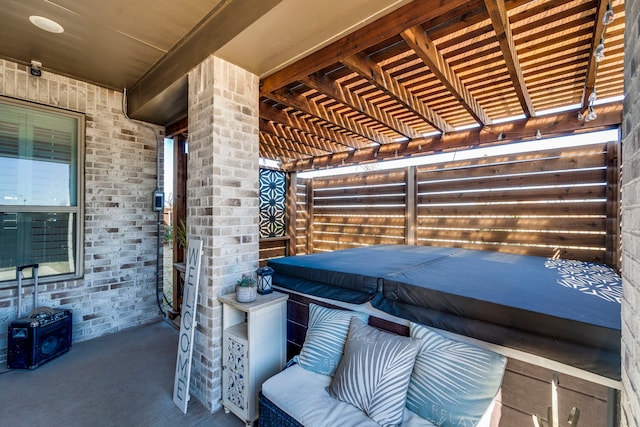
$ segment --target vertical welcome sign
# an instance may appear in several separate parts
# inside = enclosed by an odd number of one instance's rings
[[[201,260],[202,244],[201,240],[193,239],[189,239],[187,247],[187,260],[185,274],[185,281],[183,293],[183,300],[181,312],[181,324],[178,345],[178,350],[174,383],[173,401],[186,415],[189,398],[189,388],[192,356],[194,343],[194,335],[196,324],[196,310]]]

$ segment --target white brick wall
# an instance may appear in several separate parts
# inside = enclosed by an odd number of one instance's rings
[[[194,350],[191,387],[191,394],[212,410],[218,409],[221,394],[221,307],[217,300],[218,295],[232,292],[236,281],[244,273],[252,273],[258,266],[259,243],[258,170],[258,115],[259,81],[257,76],[212,55],[189,73],[189,146],[187,196],[188,235],[201,238],[203,242],[202,272],[197,311],[197,328]]]
[[[74,341],[80,341],[159,319],[159,311],[155,299],[156,267],[156,216],[151,207],[152,193],[156,186],[156,142],[151,130],[129,122],[122,113],[122,94],[118,92],[44,71],[41,78],[30,76],[27,66],[0,59],[0,95],[31,101],[84,113],[86,118],[85,165],[85,241],[84,278],[80,280],[54,283],[40,286],[40,305],[72,309],[74,318]],[[3,288],[0,292],[0,364],[6,362],[7,326],[16,316],[16,290]],[[32,302],[30,286],[26,291],[25,304]]]
[[[640,73],[638,66],[640,59],[639,29],[640,0],[626,0],[625,5],[626,22],[625,39],[625,97],[623,129],[623,141],[622,214],[623,239],[622,272],[624,288],[624,298],[622,306],[622,379],[623,383],[621,425],[632,427],[640,426],[640,249]]]

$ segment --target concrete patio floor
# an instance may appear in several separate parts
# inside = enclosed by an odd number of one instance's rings
[[[172,397],[177,349],[178,331],[165,321],[129,329],[88,341],[73,344],[70,351],[32,370],[0,370],[0,426],[52,426],[85,427],[111,426],[126,427],[185,426],[238,427],[246,425],[232,414],[226,414],[221,410],[212,414],[193,397],[189,403],[187,414],[183,414],[173,402]]]

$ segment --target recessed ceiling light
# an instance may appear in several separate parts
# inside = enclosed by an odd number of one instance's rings
[[[46,31],[53,33],[60,33],[64,32],[64,28],[56,22],[50,19],[40,16],[34,15],[29,17],[30,22],[39,28]]]

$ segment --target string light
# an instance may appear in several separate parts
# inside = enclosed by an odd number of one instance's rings
[[[603,35],[600,42],[596,47],[593,54],[595,58],[596,62],[600,62],[605,59],[604,35]]]
[[[612,23],[615,19],[615,15],[612,9],[611,4],[610,2],[607,6],[607,7],[606,11],[603,17],[603,21],[602,21],[604,25],[608,25]]]
[[[604,42],[605,38],[606,26],[614,22],[615,17],[610,0],[606,7],[605,13],[603,15],[602,22],[605,27],[601,37],[600,43],[595,48],[593,52],[594,58],[597,64],[605,59],[605,47]],[[592,92],[589,95],[587,100],[588,110],[586,117],[582,111],[578,112],[578,120],[583,121],[592,121],[598,118],[593,106],[597,99],[597,93],[594,85]],[[597,71],[597,66],[595,71]]]

